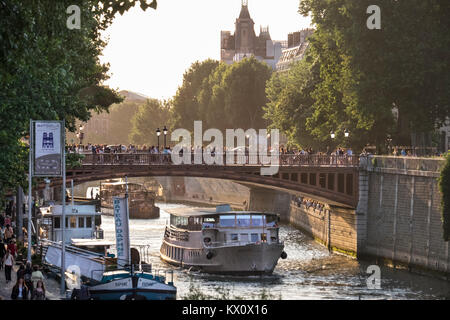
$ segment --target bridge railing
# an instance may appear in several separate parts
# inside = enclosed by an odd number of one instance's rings
[[[174,165],[170,154],[129,153],[117,153],[115,154],[86,154],[84,159],[82,160],[82,164],[87,165]],[[307,155],[281,154],[278,158],[279,166],[316,166],[339,167],[357,167],[359,164],[359,156],[353,155]],[[223,165],[232,166],[243,166],[247,165],[252,166],[257,166],[270,165],[270,163],[263,163],[259,154],[240,155],[236,154],[229,159],[226,154],[218,154],[214,156],[223,158]],[[195,155],[192,152],[190,165],[207,165],[203,157],[199,157],[201,162],[196,164]],[[270,160],[267,156],[266,162]],[[272,160],[271,164],[276,164]]]

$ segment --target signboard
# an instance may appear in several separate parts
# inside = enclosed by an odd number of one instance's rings
[[[34,135],[34,161],[33,176],[62,176],[63,140],[63,129],[62,122],[58,121],[33,121],[35,130]]]
[[[128,198],[113,197],[114,215],[116,238],[117,259],[117,264],[123,266],[129,263],[130,257],[129,229],[128,209],[127,202]]]

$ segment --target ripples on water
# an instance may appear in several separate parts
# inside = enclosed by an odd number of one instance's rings
[[[295,300],[308,299],[450,299],[450,282],[425,276],[416,275],[403,270],[393,270],[389,268],[381,267],[381,290],[371,290],[367,288],[366,281],[368,276],[365,272],[369,263],[360,262],[340,255],[332,254],[298,230],[288,225],[282,225],[280,229],[280,238],[285,241],[285,250],[288,256],[285,260],[280,259],[272,275],[268,276],[259,276],[241,277],[214,275],[202,273],[194,273],[168,265],[159,258],[159,250],[162,240],[165,227],[169,220],[169,215],[164,209],[183,207],[189,207],[181,204],[169,204],[159,203],[160,210],[160,218],[156,220],[130,220],[130,236],[132,245],[150,245],[149,259],[155,269],[174,269],[174,282],[177,287],[179,298],[187,294],[191,283],[198,287],[206,294],[217,296],[217,288],[222,288],[228,291],[232,297],[241,297],[245,299],[257,299],[263,290],[269,293],[275,299]],[[102,216],[102,227],[105,232],[105,239],[115,241],[114,226],[113,218],[109,216]]]

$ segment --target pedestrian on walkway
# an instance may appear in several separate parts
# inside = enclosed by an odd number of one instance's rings
[[[6,224],[6,227],[4,233],[5,242],[8,244],[9,244],[9,241],[13,238],[14,234],[12,227],[11,228],[10,224]]]
[[[13,287],[11,295],[11,299],[14,300],[27,300],[28,298],[28,289],[24,282],[24,280],[23,278],[19,278],[17,281],[16,285]]]
[[[15,259],[17,255],[17,248],[15,239],[11,239],[8,244],[7,246],[7,250],[12,254]]]
[[[33,293],[33,283],[31,279],[32,277],[32,271],[33,273],[32,265],[30,261],[27,261],[25,268],[24,277],[25,283],[29,290],[31,296]]]
[[[6,254],[6,250],[4,242],[0,241],[0,271],[3,267],[3,261],[4,257]]]
[[[17,279],[22,278],[24,279],[25,271],[25,267],[22,262],[21,264],[20,262],[19,269],[17,271]]]
[[[31,279],[33,286],[33,288],[37,287],[37,283],[39,280],[44,281],[44,277],[42,273],[39,269],[38,265],[34,265],[32,274]]]
[[[8,250],[3,260],[5,269],[5,275],[6,283],[10,283],[8,282],[11,281],[11,271],[14,264],[14,258]]]
[[[46,291],[45,293],[45,288],[44,284],[42,280],[38,280],[36,286],[36,288],[34,289],[32,294],[31,297],[32,300],[45,300],[46,296],[45,298]]]

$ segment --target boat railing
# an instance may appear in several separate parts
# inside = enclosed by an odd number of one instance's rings
[[[228,241],[226,242],[213,242],[205,243],[205,246],[209,248],[225,247],[236,246],[242,246],[252,244],[260,244],[264,241],[251,242],[253,241]]]
[[[183,231],[175,230],[169,227],[166,227],[164,236],[167,238],[176,239],[174,240],[181,241],[189,241],[189,232],[187,231]]]

